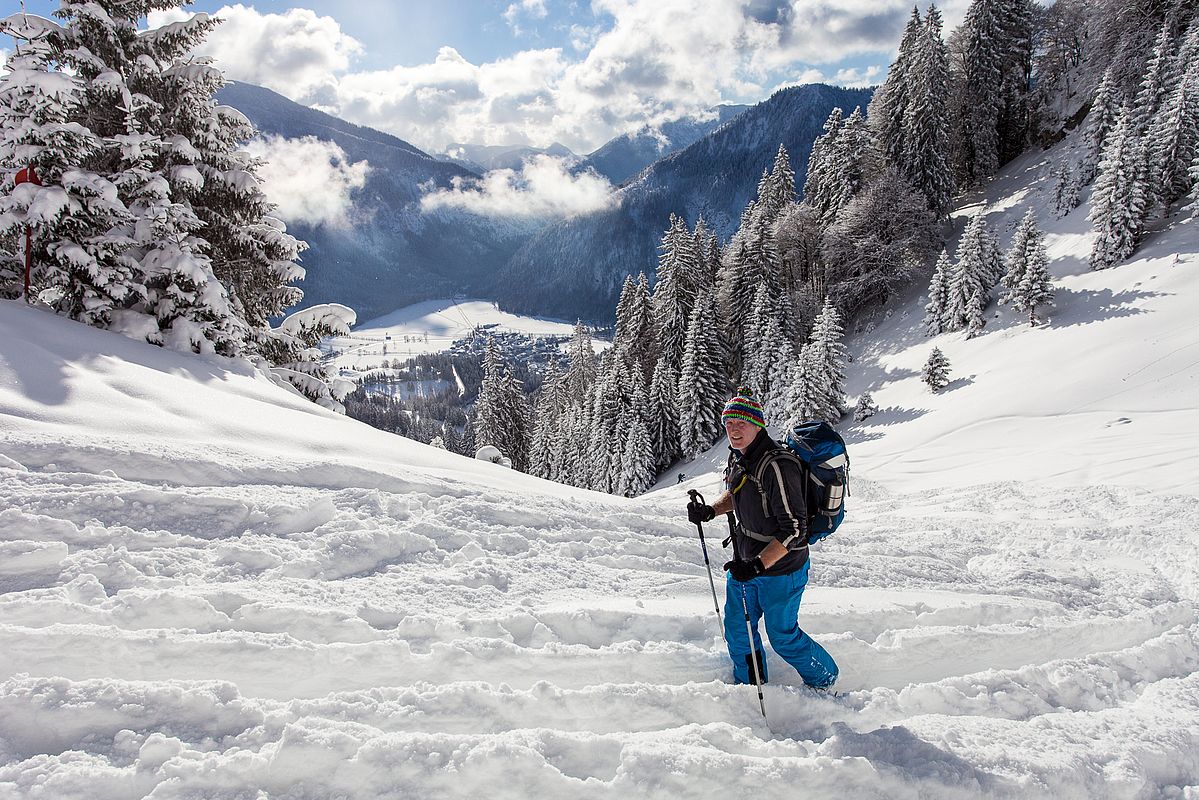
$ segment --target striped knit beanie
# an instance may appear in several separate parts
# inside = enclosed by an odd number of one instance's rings
[[[765,429],[766,425],[763,408],[759,401],[753,397],[752,392],[745,388],[738,388],[736,395],[725,404],[721,417],[722,423],[731,418],[749,422]]]

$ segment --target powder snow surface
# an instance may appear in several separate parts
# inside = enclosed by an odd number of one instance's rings
[[[570,489],[388,435],[318,408],[234,361],[177,355],[8,302],[0,303],[0,798],[132,798],[671,798],[1199,798],[1199,551],[1193,374],[1170,359],[1195,343],[1195,327],[1178,310],[1195,292],[1193,247],[1171,272],[1151,247],[1189,241],[1183,226],[1158,233],[1141,263],[1091,276],[1073,267],[1052,325],[1036,332],[996,323],[976,340],[940,336],[962,383],[937,397],[918,394],[913,375],[930,342],[896,335],[905,309],[851,344],[884,412],[869,424],[849,427],[855,464],[849,520],[816,549],[800,622],[842,665],[841,696],[810,693],[787,666],[772,659],[763,720],[753,688],[733,686],[695,531],[681,513],[688,487],[716,495],[718,451],[684,468],[692,478],[631,501]],[[1035,426],[1048,474],[1014,468],[1022,421]],[[1120,458],[1141,468],[1134,479],[1095,467]],[[1053,372],[1035,359],[1042,349],[1069,353]],[[724,560],[715,523],[706,531],[713,562]],[[1125,337],[1144,336],[1140,372]],[[1075,381],[1086,388],[1087,407],[1069,393]],[[1126,328],[1140,318],[1180,325]]]

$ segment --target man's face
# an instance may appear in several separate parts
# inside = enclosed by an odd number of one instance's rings
[[[752,444],[761,428],[750,422],[729,416],[725,421],[724,425],[731,447],[743,452]]]

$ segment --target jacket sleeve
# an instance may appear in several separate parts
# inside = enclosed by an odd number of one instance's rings
[[[781,544],[793,550],[807,545],[809,533],[806,494],[807,488],[799,466],[788,459],[774,459],[767,465],[762,482],[768,511],[777,526],[775,537]]]

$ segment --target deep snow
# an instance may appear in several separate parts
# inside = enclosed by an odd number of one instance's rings
[[[717,494],[719,449],[683,469],[693,478],[631,501],[563,487],[392,436],[320,409],[235,361],[177,355],[6,302],[0,304],[0,798],[516,798],[905,797],[1199,798],[1199,558],[1194,353],[1199,336],[1184,309],[1196,294],[1194,221],[1161,230],[1129,266],[1086,274],[1084,208],[1050,228],[1061,290],[1051,326],[1028,331],[1005,310],[982,338],[938,337],[959,381],[942,395],[927,395],[914,375],[934,342],[916,335],[916,298],[851,342],[853,391],[869,386],[885,413],[849,428],[854,468],[849,521],[817,550],[800,621],[842,664],[841,697],[809,693],[785,665],[773,662],[763,721],[752,688],[731,686],[695,531],[681,513],[688,487]],[[1010,180],[1050,172],[1048,164],[1021,163]],[[1014,187],[998,181],[987,194],[1005,198]]]

